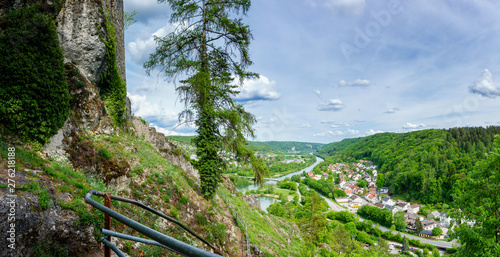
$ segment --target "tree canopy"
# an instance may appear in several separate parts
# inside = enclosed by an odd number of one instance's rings
[[[488,154],[486,159],[477,163],[475,167],[466,178],[459,183],[455,189],[454,195],[456,206],[460,207],[460,211],[456,211],[453,215],[456,219],[470,222],[475,221],[474,227],[465,221],[455,229],[456,233],[462,245],[457,252],[457,256],[499,256],[500,254],[500,186],[500,136],[497,135],[495,139],[495,147],[493,151]]]
[[[259,75],[246,70],[252,63],[248,51],[249,44],[252,37],[249,28],[238,15],[246,15],[250,7],[250,0],[219,1],[215,0],[157,0],[161,3],[168,2],[172,11],[170,22],[176,26],[175,30],[164,37],[156,37],[157,48],[144,65],[148,74],[157,68],[171,81],[175,83],[180,99],[184,104],[185,110],[179,114],[179,120],[188,122],[193,121],[197,128],[197,136],[194,140],[198,161],[194,166],[199,170],[202,192],[205,198],[212,198],[221,179],[221,172],[227,167],[218,154],[222,149],[234,152],[241,161],[250,161],[254,169],[257,183],[261,183],[263,177],[267,170],[262,161],[255,157],[252,151],[246,148],[246,137],[254,137],[252,125],[257,121],[253,115],[245,111],[242,105],[234,101],[233,97],[239,93],[239,86],[247,79],[255,78]]]

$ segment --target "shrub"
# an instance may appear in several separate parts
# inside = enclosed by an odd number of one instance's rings
[[[184,196],[180,197],[179,201],[183,204],[185,204],[189,202],[189,200],[188,196]]]
[[[43,144],[62,127],[70,113],[70,97],[64,69],[64,59],[59,43],[55,23],[51,15],[41,10],[38,5],[30,6],[11,11],[4,16],[3,20],[0,24],[2,32],[0,36],[0,70],[2,74],[0,78],[0,124],[4,124],[9,133],[19,135],[21,139],[37,141]]]
[[[39,198],[38,202],[42,210],[46,210],[49,207],[50,203],[50,197],[48,191],[45,189],[39,193]]]

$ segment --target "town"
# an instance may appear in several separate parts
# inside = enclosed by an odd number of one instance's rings
[[[424,238],[441,239],[448,238],[448,230],[454,228],[455,223],[446,212],[433,211],[425,215],[421,212],[419,204],[405,201],[392,199],[389,193],[389,189],[385,187],[378,188],[377,183],[378,172],[377,171],[377,166],[370,161],[364,160],[360,160],[349,164],[342,163],[328,164],[328,171],[322,171],[321,175],[315,175],[312,171],[307,174],[310,178],[316,180],[327,179],[331,175],[337,178],[336,186],[345,192],[345,196],[334,198],[336,202],[350,212],[355,213],[363,206],[366,205],[377,207],[383,210],[389,210],[394,218],[398,212],[404,213],[404,218],[406,225],[404,232],[412,233]]]

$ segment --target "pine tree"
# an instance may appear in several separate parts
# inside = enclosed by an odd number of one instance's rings
[[[403,254],[407,254],[409,250],[407,240],[405,235],[403,239],[403,240],[401,253]]]
[[[417,218],[415,222],[415,232],[417,235],[423,230],[423,226],[419,218]]]
[[[257,183],[261,183],[267,171],[263,161],[255,157],[252,151],[246,148],[246,137],[254,137],[252,125],[257,121],[253,115],[245,111],[242,105],[232,100],[239,92],[239,86],[247,79],[257,78],[258,74],[246,71],[247,67],[252,64],[248,51],[249,44],[252,37],[249,27],[243,23],[241,18],[234,18],[240,14],[246,15],[250,7],[250,0],[231,0],[227,1],[213,0],[157,0],[161,3],[168,2],[172,11],[170,22],[177,27],[175,31],[161,38],[156,37],[157,48],[144,65],[148,73],[159,67],[166,77],[177,84],[176,89],[186,109],[178,115],[180,120],[194,121],[198,135],[194,141],[199,161],[194,165],[199,171],[203,196],[208,199],[212,198],[221,179],[221,173],[227,167],[218,154],[221,150],[227,150],[236,154],[240,161],[248,161],[252,163]]]

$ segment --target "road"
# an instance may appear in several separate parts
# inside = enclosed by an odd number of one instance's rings
[[[455,240],[451,242],[431,240],[411,235],[406,234],[402,234],[400,235],[405,236],[408,238],[415,239],[420,241],[424,243],[430,244],[440,248],[451,248],[453,247],[453,243],[455,243]],[[347,210],[340,206],[336,203],[331,200],[320,194],[319,195],[323,198],[324,198],[332,210],[337,211],[345,211]],[[377,227],[383,231],[391,231],[391,233],[396,234],[399,232],[397,231],[392,231],[390,229],[377,225],[373,225]],[[359,218],[362,222],[365,219]]]

